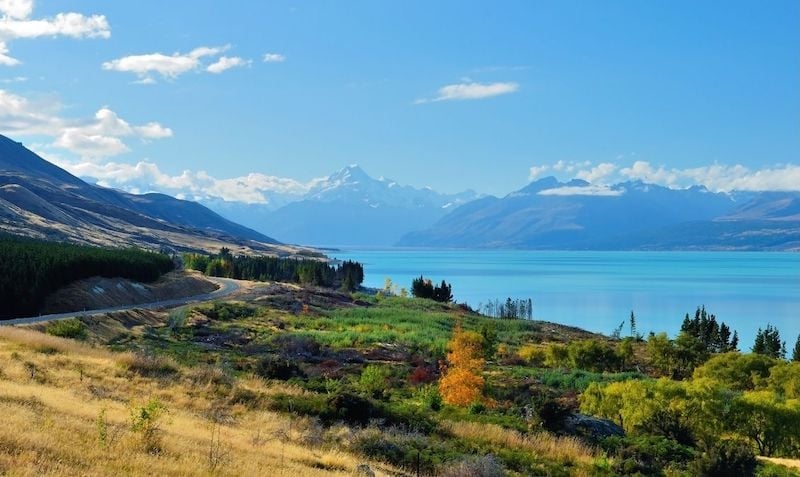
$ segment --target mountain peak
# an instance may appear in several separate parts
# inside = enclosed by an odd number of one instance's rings
[[[555,188],[562,185],[564,185],[558,181],[558,179],[553,176],[547,176],[529,183],[529,184],[515,193],[511,193],[518,195],[532,194],[544,190]]]
[[[342,182],[350,183],[367,181],[373,179],[357,164],[352,164],[328,176],[330,181]]]

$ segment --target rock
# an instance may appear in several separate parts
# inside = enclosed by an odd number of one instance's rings
[[[595,440],[613,436],[624,436],[625,432],[622,428],[610,420],[602,419],[577,413],[567,417],[564,423],[565,430],[572,434],[581,435],[589,438]]]
[[[356,468],[354,474],[357,477],[375,477],[375,473],[372,470],[369,465],[365,464],[359,464]]]

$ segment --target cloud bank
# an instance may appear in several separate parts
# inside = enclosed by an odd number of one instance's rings
[[[88,16],[78,13],[70,12],[57,14],[53,17],[35,19],[31,18],[34,8],[34,0],[0,0],[0,66],[16,66],[22,62],[11,56],[8,46],[9,42],[18,39],[34,39],[44,37],[92,38],[109,38],[111,34],[109,23],[104,15],[94,15]]]
[[[172,130],[154,121],[140,125],[133,125],[118,116],[114,111],[107,107],[101,107],[92,118],[76,119],[60,117],[61,105],[53,100],[33,101],[0,88],[0,132],[12,135],[46,136],[54,139],[50,146],[70,151],[85,160],[95,161],[129,152],[130,148],[124,140],[128,138],[136,138],[145,141],[167,138],[173,135]]]
[[[186,73],[194,71],[204,71],[215,74],[219,74],[232,68],[251,65],[252,61],[237,56],[231,57],[221,55],[230,49],[230,45],[212,47],[202,46],[185,53],[178,52],[168,55],[159,52],[154,53],[126,56],[102,63],[102,70],[136,74],[138,83],[145,84],[151,84],[156,82],[156,75],[164,79],[173,80]],[[205,61],[209,59],[215,59],[209,64]]]
[[[585,180],[596,186],[607,186],[614,183],[637,180],[672,188],[684,188],[696,185],[702,185],[714,192],[747,191],[800,191],[800,165],[790,164],[777,164],[758,169],[752,169],[739,164],[732,165],[716,164],[691,168],[668,168],[664,166],[654,166],[646,161],[638,160],[629,165],[606,162],[595,165],[589,162],[569,162],[561,161],[551,164],[538,164],[530,167],[529,174],[530,181],[549,174],[567,179],[576,178]]]
[[[177,197],[192,200],[220,199],[225,201],[240,202],[252,204],[266,204],[270,202],[270,196],[278,195],[299,197],[306,193],[322,179],[315,179],[305,182],[258,173],[251,173],[244,176],[220,179],[213,177],[203,170],[197,171],[184,170],[179,175],[170,175],[160,170],[157,164],[149,161],[141,161],[135,164],[111,162],[100,164],[88,161],[80,162],[73,162],[50,156],[46,154],[42,155],[76,176],[94,178],[99,185],[116,188],[135,193],[156,192],[167,193]]]

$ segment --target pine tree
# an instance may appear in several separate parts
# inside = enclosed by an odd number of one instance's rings
[[[793,350],[792,357],[792,361],[796,362],[800,362],[800,336],[799,334]]]
[[[785,342],[781,342],[778,329],[768,324],[767,327],[763,330],[759,327],[752,350],[755,353],[777,358],[785,358],[786,354],[786,349]]]
[[[734,329],[733,336],[730,342],[729,349],[731,351],[738,351],[738,345],[739,341],[738,332]]]
[[[635,315],[633,310],[632,309],[630,316],[630,336],[636,339],[637,337],[636,320]]]

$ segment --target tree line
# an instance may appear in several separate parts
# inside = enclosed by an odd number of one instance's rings
[[[218,255],[196,254],[192,253],[183,255],[184,266],[188,269],[196,270],[210,276],[259,281],[278,281],[333,288],[337,287],[349,291],[355,290],[363,283],[364,273],[362,264],[348,260],[335,265],[321,260],[285,258],[270,256],[234,256],[224,247]]]
[[[12,236],[0,236],[0,313],[0,318],[10,318],[37,314],[46,296],[75,281],[95,276],[110,277],[120,277],[143,282],[152,282],[175,267],[172,260],[168,255],[137,249],[116,249],[42,241]]]
[[[502,319],[524,319],[533,320],[533,304],[532,299],[513,299],[509,297],[504,301],[496,299],[488,301],[486,304],[478,303],[477,311],[485,316]]]
[[[439,302],[448,303],[453,300],[452,287],[443,280],[440,285],[434,285],[430,279],[427,279],[421,276],[412,280],[412,293],[414,297],[420,298],[431,299]]]

